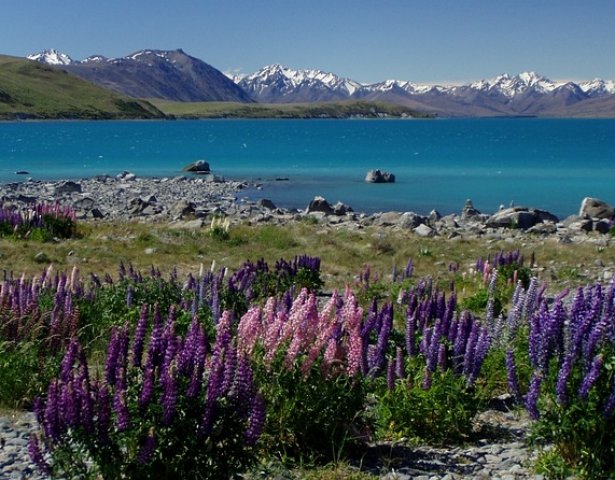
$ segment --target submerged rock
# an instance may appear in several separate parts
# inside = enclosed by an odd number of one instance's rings
[[[365,179],[366,182],[371,183],[395,183],[395,175],[391,173],[377,169],[375,170],[371,170],[367,172]]]

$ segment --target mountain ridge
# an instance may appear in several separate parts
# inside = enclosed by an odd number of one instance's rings
[[[168,50],[145,49],[137,51],[123,57],[109,58],[102,55],[92,55],[81,61],[73,60],[70,56],[51,49],[25,57],[31,60],[61,68],[91,82],[121,94],[136,98],[157,98],[178,101],[224,101],[249,102],[253,101],[244,91],[221,72],[205,62],[187,54],[182,49]]]
[[[335,102],[349,100],[386,102],[447,117],[506,116],[557,116],[562,114],[590,116],[593,110],[597,116],[612,116],[611,99],[615,97],[615,81],[599,79],[577,82],[553,81],[532,71],[527,71],[514,75],[506,73],[461,85],[420,84],[405,80],[390,79],[371,84],[363,84],[352,79],[318,69],[295,69],[279,64],[268,65],[248,75],[226,75],[203,61],[187,55],[183,50],[164,50],[144,49],[120,58],[108,58],[101,55],[93,55],[81,61],[74,60],[68,55],[53,49],[30,55],[30,59],[56,66],[112,90],[137,98],[155,98],[173,101],[210,101],[253,102],[272,104],[290,103]]]
[[[164,118],[164,114],[150,103],[146,101],[127,97],[102,88],[55,67],[29,61],[23,58],[0,55],[0,119],[103,119]]]
[[[615,81],[597,79],[577,83],[571,82],[556,82],[534,72],[528,71],[513,75],[505,73],[489,79],[484,79],[462,85],[444,85],[418,84],[410,81],[393,79],[371,84],[362,84],[351,79],[340,77],[335,74],[316,70],[296,70],[275,64],[263,68],[249,75],[235,78],[239,85],[257,101],[288,103],[321,100],[324,92],[333,100],[359,99],[390,102],[415,108],[421,108],[448,116],[496,116],[519,115],[546,115],[587,100],[615,96]],[[351,92],[344,85],[353,85]]]

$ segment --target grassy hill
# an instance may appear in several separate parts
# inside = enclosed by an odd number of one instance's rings
[[[164,115],[155,107],[148,102],[123,96],[94,85],[64,71],[20,58],[0,55],[0,119],[32,118],[37,119],[73,119],[160,118]]]
[[[381,102],[357,101],[324,102],[300,104],[252,104],[228,102],[174,102],[156,99],[148,100],[165,114],[181,118],[295,118],[299,119],[320,118],[349,118],[353,117],[374,118],[427,118],[431,115],[407,107]]]

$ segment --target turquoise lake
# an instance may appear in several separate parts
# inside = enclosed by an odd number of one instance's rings
[[[322,195],[331,202],[341,201],[360,211],[370,212],[391,210],[412,211],[424,214],[435,208],[444,214],[460,211],[466,198],[471,198],[476,208],[485,212],[495,211],[502,204],[525,205],[549,210],[561,217],[577,212],[583,196],[595,196],[615,205],[615,120],[505,119],[445,120],[265,120],[10,122],[0,123],[0,182],[24,181],[26,177],[14,173],[25,169],[33,180],[88,177],[99,174],[114,175],[127,169],[141,176],[174,176],[180,174],[183,166],[197,159],[206,159],[216,174],[229,178],[263,182],[263,190],[243,191],[242,196],[271,198],[279,206],[304,208],[315,195]],[[397,183],[382,185],[366,184],[363,179],[367,171],[376,167],[396,174]],[[277,177],[285,177],[289,181],[273,181]]]

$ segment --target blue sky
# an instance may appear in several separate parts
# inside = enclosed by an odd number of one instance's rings
[[[21,56],[47,48],[55,48],[79,59],[94,54],[121,56],[143,48],[175,49],[180,48],[222,70],[250,73],[267,64],[280,63],[295,68],[320,68],[366,83],[392,78],[430,83],[460,82],[492,77],[503,72],[516,73],[526,70],[534,70],[555,80],[579,80],[596,78],[615,79],[615,1],[611,0],[422,0],[174,0],[62,0],[22,0],[2,2],[3,27],[0,31],[0,53]]]

